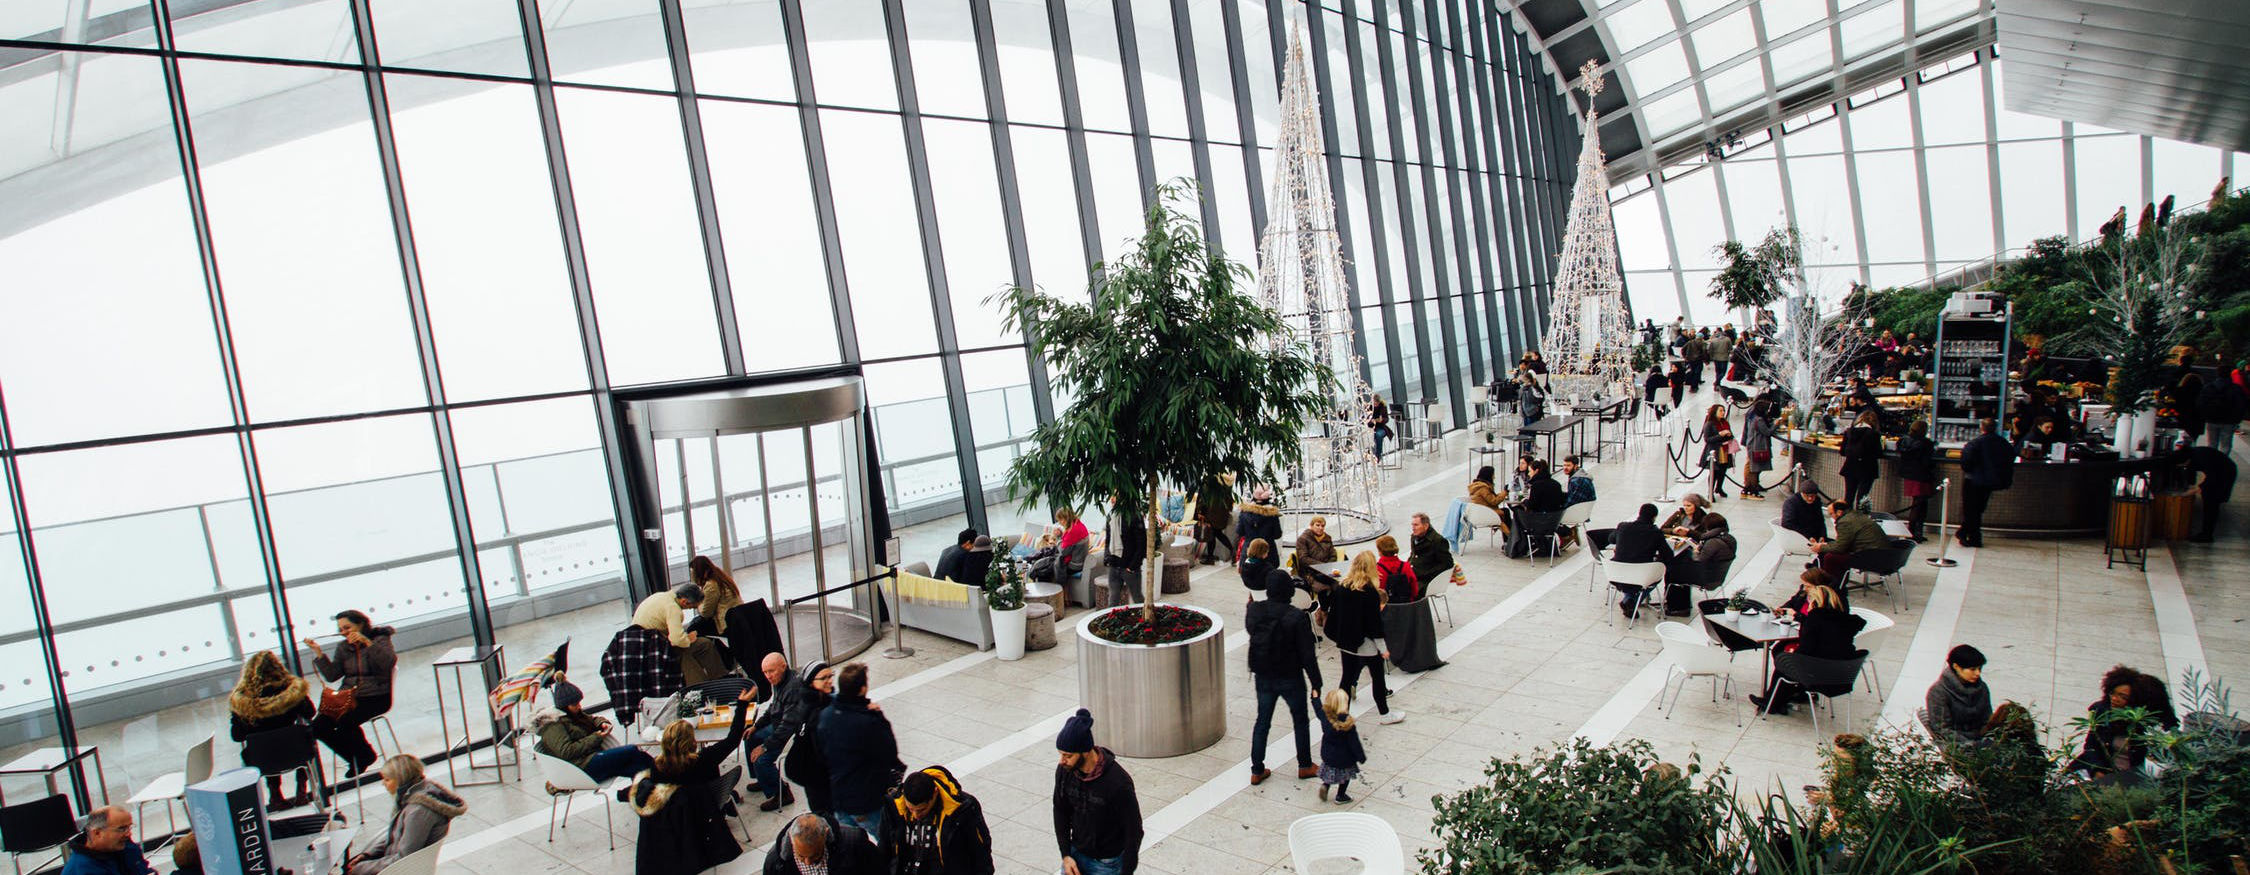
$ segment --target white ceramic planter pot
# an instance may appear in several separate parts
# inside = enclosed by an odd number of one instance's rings
[[[1007,661],[1021,660],[1025,654],[1027,610],[1024,606],[1011,610],[991,610],[996,658]]]
[[[1212,622],[1208,631],[1185,641],[1159,645],[1122,644],[1103,640],[1090,632],[1091,620],[1077,624],[1081,704],[1095,715],[1095,740],[1122,756],[1148,758],[1179,756],[1211,746],[1222,739],[1226,732],[1224,623],[1218,614],[1199,607],[1178,605],[1205,615]]]

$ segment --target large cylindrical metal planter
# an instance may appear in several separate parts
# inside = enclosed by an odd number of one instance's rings
[[[1210,747],[1223,737],[1226,729],[1223,621],[1217,614],[1201,608],[1181,605],[1209,617],[1212,626],[1202,634],[1186,641],[1159,645],[1119,644],[1092,635],[1088,623],[1078,623],[1080,702],[1093,713],[1095,741],[1119,755],[1138,758],[1174,757]]]

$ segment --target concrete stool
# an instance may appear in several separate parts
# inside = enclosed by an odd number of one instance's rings
[[[1025,648],[1027,652],[1053,649],[1056,645],[1056,637],[1055,622],[1057,614],[1056,609],[1046,602],[1030,602],[1026,608],[1026,619]]]
[[[1025,600],[1029,603],[1047,604],[1052,608],[1053,616],[1059,618],[1065,615],[1067,592],[1060,584],[1041,582],[1029,582],[1026,586]]]
[[[1189,572],[1193,566],[1190,560],[1183,558],[1179,559],[1165,559],[1160,592],[1167,595],[1186,593],[1190,591]]]

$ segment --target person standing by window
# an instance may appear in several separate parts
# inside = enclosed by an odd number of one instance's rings
[[[315,639],[308,637],[301,642],[313,653],[313,663],[325,680],[339,684],[335,692],[326,693],[312,726],[313,736],[346,760],[353,775],[377,764],[378,757],[361,729],[362,725],[388,712],[392,704],[392,682],[396,666],[391,627],[374,625],[366,614],[357,610],[345,610],[333,616],[342,639],[331,653],[324,653]],[[331,696],[340,697],[341,707],[327,703]]]

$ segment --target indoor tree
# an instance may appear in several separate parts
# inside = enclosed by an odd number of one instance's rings
[[[1073,507],[1115,499],[1117,513],[1145,515],[1150,531],[1141,619],[1144,630],[1157,622],[1153,596],[1160,585],[1161,519],[1154,499],[1160,484],[1199,484],[1225,473],[1267,482],[1300,460],[1299,437],[1307,422],[1330,407],[1334,375],[1299,343],[1269,344],[1268,337],[1289,336],[1280,316],[1259,304],[1249,269],[1210,250],[1190,209],[1192,184],[1181,181],[1160,186],[1132,251],[1092,271],[1091,300],[1061,298],[1018,286],[1000,294],[1007,326],[1025,335],[1031,352],[1051,362],[1054,386],[1073,403],[1033,433],[1006,479],[1013,499]]]
[[[1731,310],[1754,311],[1768,307],[1782,298],[1790,287],[1801,283],[1803,278],[1801,237],[1794,225],[1772,229],[1758,243],[1747,245],[1739,241],[1729,240],[1714,248],[1723,268],[1712,278],[1710,296],[1721,301]]]

